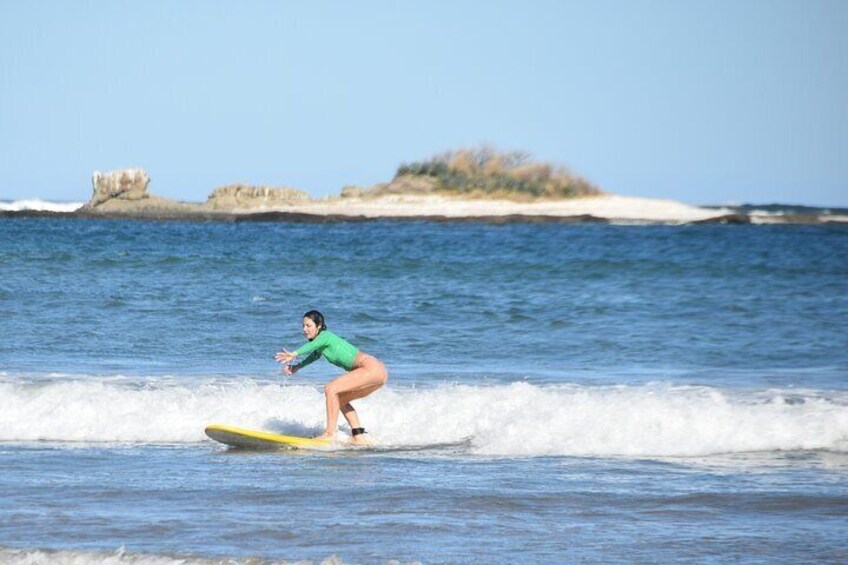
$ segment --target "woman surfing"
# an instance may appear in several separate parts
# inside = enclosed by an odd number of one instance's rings
[[[363,352],[345,340],[327,330],[323,315],[314,309],[304,314],[302,331],[309,342],[294,351],[284,349],[275,356],[276,361],[286,364],[283,371],[287,375],[293,375],[302,368],[323,356],[330,363],[343,369],[347,372],[324,386],[327,419],[325,432],[316,439],[334,439],[337,429],[338,415],[340,410],[351,427],[352,442],[358,444],[368,444],[362,436],[365,431],[351,402],[366,397],[387,383],[388,375],[385,365],[376,358]],[[292,365],[293,361],[299,357],[303,358],[298,364]]]

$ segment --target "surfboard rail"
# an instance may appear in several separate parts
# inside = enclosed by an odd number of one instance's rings
[[[211,439],[232,447],[251,449],[263,449],[267,450],[278,449],[317,449],[331,447],[333,441],[325,439],[317,439],[285,435],[267,431],[253,430],[220,424],[211,424],[205,428],[205,434]]]

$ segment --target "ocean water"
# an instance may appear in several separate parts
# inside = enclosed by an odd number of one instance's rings
[[[0,563],[313,563],[846,562],[848,553],[848,226],[725,226],[487,225],[389,221],[349,224],[137,222],[112,220],[0,218]],[[389,386],[354,405],[378,446],[365,451],[339,447],[327,452],[257,452],[229,450],[205,438],[203,428],[213,422],[299,434],[319,433],[324,423],[322,387],[338,370],[322,361],[287,379],[273,360],[276,351],[301,345],[300,315],[313,307],[324,311],[329,328],[386,362],[390,372]]]

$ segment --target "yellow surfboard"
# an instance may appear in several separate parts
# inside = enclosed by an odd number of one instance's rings
[[[232,447],[251,449],[262,449],[266,450],[281,449],[317,449],[328,448],[332,446],[332,440],[316,439],[278,434],[271,432],[252,430],[217,424],[207,426],[205,432],[207,436],[214,440]]]

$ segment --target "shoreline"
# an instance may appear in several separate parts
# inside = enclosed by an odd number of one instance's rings
[[[21,217],[148,220],[161,221],[324,223],[389,221],[423,221],[445,223],[511,224],[516,223],[555,224],[676,225],[703,224],[807,225],[848,223],[848,216],[821,214],[781,214],[755,211],[737,211],[731,208],[692,206],[673,200],[607,195],[568,199],[521,202],[512,200],[474,199],[437,195],[394,194],[376,198],[342,197],[288,202],[269,207],[210,209],[198,203],[168,202],[158,206],[146,200],[122,202],[117,206],[101,209],[84,206],[74,211],[25,209],[19,210],[0,210],[0,217]]]

